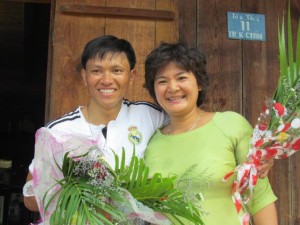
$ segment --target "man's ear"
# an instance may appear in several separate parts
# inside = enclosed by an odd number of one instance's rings
[[[81,69],[81,74],[83,82],[84,85],[87,86],[86,74],[86,70],[85,69]]]
[[[133,82],[137,74],[137,72],[135,68],[131,70],[130,77],[130,84],[133,84]]]

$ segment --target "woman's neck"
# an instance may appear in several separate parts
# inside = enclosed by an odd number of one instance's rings
[[[170,115],[170,123],[163,129],[163,133],[168,134],[178,134],[190,131],[198,127],[202,120],[204,115],[204,111],[198,109],[193,112],[192,112],[187,115],[183,116],[174,116]]]

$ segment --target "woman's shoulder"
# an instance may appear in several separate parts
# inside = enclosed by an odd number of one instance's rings
[[[245,117],[238,113],[233,111],[226,111],[222,112],[216,112],[215,115],[214,119],[218,121],[218,122],[231,123],[248,123],[247,119]]]
[[[238,113],[233,111],[226,111],[224,112],[216,112],[214,118],[213,116],[213,121],[215,125],[216,126],[223,131],[227,133],[238,132],[246,131],[248,132],[252,132],[252,127],[245,117]]]

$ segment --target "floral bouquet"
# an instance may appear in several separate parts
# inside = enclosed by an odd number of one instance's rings
[[[84,224],[141,224],[145,221],[154,224],[166,225],[171,224],[170,219],[175,220],[180,224],[184,224],[183,219],[187,219],[193,224],[203,224],[199,210],[200,196],[176,189],[176,176],[163,178],[158,172],[149,178],[149,168],[145,166],[144,161],[133,154],[129,165],[125,166],[125,149],[120,159],[115,153],[115,169],[111,168],[104,158],[103,152],[94,141],[88,140],[81,137],[50,130],[46,128],[42,128],[37,131],[36,138],[35,164],[33,178],[35,193],[44,224],[63,224],[67,225]]]
[[[258,179],[257,171],[257,167],[260,166],[262,160],[271,158],[280,159],[289,157],[300,149],[300,60],[300,26],[298,26],[297,42],[296,49],[297,55],[295,60],[293,55],[292,34],[290,8],[288,11],[287,36],[288,50],[286,50],[284,19],[281,28],[278,28],[280,72],[280,76],[277,88],[272,99],[267,99],[258,120],[257,124],[254,128],[253,134],[251,138],[249,153],[246,161],[235,168],[235,170],[225,175],[224,179],[225,181],[236,172],[237,174],[234,182],[232,199],[240,216],[241,224],[245,225],[250,223],[250,217],[247,211],[247,204],[251,198]]]

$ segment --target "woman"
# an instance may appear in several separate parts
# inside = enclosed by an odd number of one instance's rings
[[[195,49],[190,49],[182,43],[174,44],[163,43],[147,56],[145,66],[145,86],[156,102],[163,108],[170,118],[170,122],[165,126],[157,131],[148,144],[145,159],[146,165],[150,167],[151,173],[160,172],[164,176],[175,174],[179,176],[185,173],[189,168],[193,167],[193,177],[187,179],[192,182],[191,186],[188,185],[184,188],[190,188],[190,191],[203,194],[205,199],[202,204],[203,210],[208,213],[202,216],[206,225],[239,225],[240,221],[231,197],[233,178],[226,183],[222,182],[223,176],[245,160],[247,155],[252,128],[245,118],[234,112],[206,112],[199,108],[203,102],[208,84],[208,79],[205,66],[206,62],[205,56]],[[254,192],[254,196],[252,202],[248,204],[255,225],[278,225],[274,202],[276,198],[273,193],[267,178],[259,180]]]

